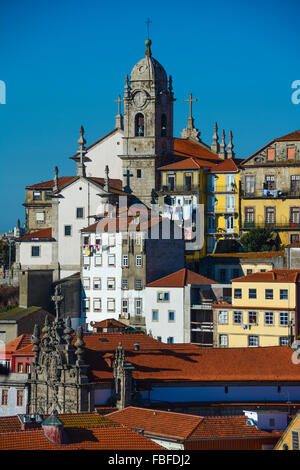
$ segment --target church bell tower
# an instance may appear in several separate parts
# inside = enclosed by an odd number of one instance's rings
[[[123,186],[127,192],[132,193],[142,202],[149,206],[153,201],[153,195],[157,187],[156,168],[168,161],[173,153],[173,92],[171,75],[168,81],[164,68],[152,57],[151,48],[151,40],[147,38],[145,56],[135,65],[131,73],[130,80],[126,77],[124,96],[124,132],[123,153],[120,157],[123,163]]]

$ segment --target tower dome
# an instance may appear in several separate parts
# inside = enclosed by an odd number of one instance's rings
[[[130,83],[145,81],[152,81],[158,85],[159,89],[167,89],[168,84],[167,75],[164,69],[160,63],[152,57],[151,48],[151,40],[147,39],[145,42],[146,48],[145,56],[133,67],[130,78]]]

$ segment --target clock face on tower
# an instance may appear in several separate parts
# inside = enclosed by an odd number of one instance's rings
[[[147,98],[147,94],[143,91],[137,91],[134,95],[133,99],[135,106],[139,108],[143,107],[146,102]]]

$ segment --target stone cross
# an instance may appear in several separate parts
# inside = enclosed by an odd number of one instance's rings
[[[56,319],[59,319],[60,315],[60,304],[64,298],[61,294],[61,286],[56,285],[55,290],[55,295],[51,297],[55,304],[56,315]]]
[[[123,189],[127,192],[128,192],[132,191],[130,189],[130,177],[131,177],[135,176],[129,172],[131,171],[127,168],[126,173],[122,175],[125,177],[126,177],[126,187]]]
[[[118,103],[118,115],[122,114],[121,113],[121,102],[124,102],[124,100],[122,100],[120,95],[118,95],[118,100],[113,100]]]
[[[192,93],[190,93],[190,95],[189,99],[186,99],[185,102],[189,102],[190,104],[190,113],[189,117],[192,118],[192,102],[196,102],[199,100],[197,99],[193,99],[192,97]]]

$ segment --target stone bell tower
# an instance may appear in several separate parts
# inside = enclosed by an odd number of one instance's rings
[[[168,81],[164,68],[152,57],[151,46],[151,40],[147,39],[145,56],[135,65],[131,73],[130,80],[126,77],[124,96],[124,124],[123,155],[119,155],[123,162],[123,185],[129,193],[136,195],[139,200],[148,205],[154,202],[153,193],[157,188],[156,168],[170,159],[173,152],[173,101],[174,101],[171,75]]]

